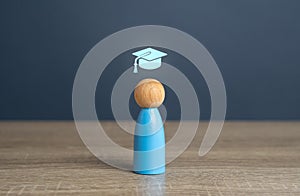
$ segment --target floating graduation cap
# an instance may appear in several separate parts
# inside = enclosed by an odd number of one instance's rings
[[[132,53],[132,55],[136,56],[134,63],[134,68],[133,73],[138,73],[137,66],[138,66],[141,68],[148,70],[153,70],[159,68],[161,65],[161,58],[165,56],[167,56],[167,54],[157,50],[149,47],[145,49]]]

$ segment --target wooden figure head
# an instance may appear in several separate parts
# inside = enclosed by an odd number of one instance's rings
[[[135,100],[140,107],[145,108],[155,108],[160,106],[164,100],[165,96],[165,91],[163,85],[157,80],[149,78],[150,79],[144,79],[139,82],[135,88],[134,92],[134,96]]]

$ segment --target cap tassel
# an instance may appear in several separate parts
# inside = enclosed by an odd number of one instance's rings
[[[138,73],[137,66],[138,65],[135,61],[134,66],[134,68],[133,73]]]

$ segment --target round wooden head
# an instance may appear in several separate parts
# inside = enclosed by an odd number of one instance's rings
[[[165,96],[165,91],[163,85],[157,80],[149,78],[150,79],[144,79],[137,84],[134,91],[134,96],[135,100],[140,107],[145,108],[155,108],[160,106],[164,100]]]

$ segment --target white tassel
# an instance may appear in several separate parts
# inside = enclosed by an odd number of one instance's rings
[[[134,64],[134,68],[133,73],[138,73],[137,66],[139,64],[135,63]]]

